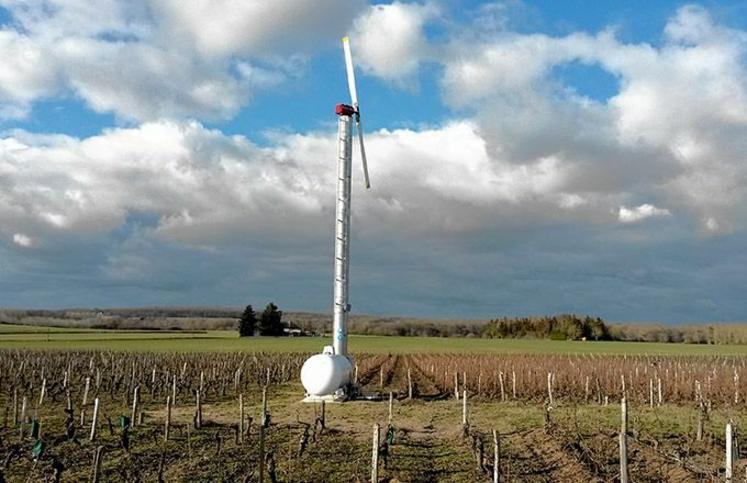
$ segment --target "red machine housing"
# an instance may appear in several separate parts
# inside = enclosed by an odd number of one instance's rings
[[[346,104],[337,104],[335,108],[335,111],[336,115],[341,116],[345,115],[346,116],[352,116],[356,114],[356,111],[354,107]]]

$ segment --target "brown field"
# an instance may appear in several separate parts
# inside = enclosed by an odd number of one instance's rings
[[[731,418],[737,429],[747,427],[745,404],[747,373],[743,357],[693,356],[618,356],[551,354],[477,354],[357,355],[357,380],[366,395],[380,399],[326,405],[323,428],[320,405],[302,403],[298,373],[306,355],[295,353],[161,353],[42,351],[0,351],[0,404],[4,411],[0,439],[0,470],[5,481],[92,481],[94,454],[101,447],[99,481],[260,481],[260,431],[265,436],[264,481],[371,481],[372,425],[382,427],[378,481],[492,481],[494,451],[492,431],[497,429],[500,445],[499,473],[501,481],[619,481],[620,399],[624,392],[629,403],[628,464],[631,481],[723,481],[725,423]],[[133,422],[143,421],[124,432],[119,416],[133,416],[132,401],[137,386],[140,400]],[[32,420],[41,424],[38,438],[45,446],[40,458],[33,457]],[[261,430],[262,387],[266,387],[269,423]],[[90,441],[94,402],[97,397],[100,403],[95,439]],[[166,399],[172,397],[169,437],[165,439]],[[464,401],[455,399],[467,391],[467,426],[462,424]],[[239,394],[244,402],[243,432],[239,430]],[[388,393],[394,398],[389,439]],[[202,422],[196,417],[196,395],[200,391]],[[744,460],[737,459],[736,475],[745,475]],[[26,399],[25,418],[20,417]]]

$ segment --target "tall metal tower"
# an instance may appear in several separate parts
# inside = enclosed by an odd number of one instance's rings
[[[352,125],[355,120],[360,149],[366,188],[371,188],[369,179],[352,58],[349,41],[347,37],[342,40],[344,50],[348,83],[352,105],[338,104],[335,109],[338,119],[338,141],[335,228],[334,286],[333,305],[333,344],[324,348],[323,353],[312,356],[304,363],[301,373],[301,379],[309,399],[314,400],[322,398],[343,399],[347,396],[346,389],[350,382],[352,364],[348,352],[347,344],[348,332],[348,319],[350,311],[349,296],[350,229],[351,219],[351,190],[352,152]]]

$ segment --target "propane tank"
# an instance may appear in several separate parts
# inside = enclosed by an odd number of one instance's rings
[[[301,369],[301,380],[307,394],[311,396],[322,396],[335,394],[338,389],[342,388],[350,382],[352,370],[352,366],[350,361],[346,356],[334,354],[333,346],[326,346],[322,354],[317,354],[306,360]]]

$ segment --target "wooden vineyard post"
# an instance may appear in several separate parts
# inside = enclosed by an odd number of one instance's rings
[[[195,424],[195,428],[200,429],[202,425],[202,414],[201,395],[201,391],[198,389],[196,392],[196,403]]]
[[[378,483],[378,466],[379,446],[380,428],[378,423],[373,424],[372,456],[371,479],[371,483]]]
[[[265,461],[265,431],[267,411],[267,402],[266,398],[267,392],[267,388],[265,385],[262,392],[262,410],[260,419],[259,438],[259,483],[264,483]]]
[[[244,438],[244,413],[243,392],[239,396],[239,421],[238,426],[239,438],[239,442],[243,444]]]
[[[18,424],[18,393],[17,388],[14,388],[13,395],[13,427],[16,427]]]
[[[506,399],[504,389],[504,380],[503,373],[501,370],[499,373],[499,381],[500,389],[501,401],[505,401]]]
[[[46,390],[46,378],[42,379],[42,383],[40,391],[40,395],[38,403],[38,407],[42,407],[41,406],[43,402]]]
[[[169,441],[169,434],[171,418],[171,406],[172,408],[171,400],[171,396],[167,396],[166,403],[166,410],[164,434],[164,441]]]
[[[99,445],[94,451],[94,458],[92,468],[92,483],[98,483],[100,480],[100,469],[102,461],[102,455],[104,447]]]
[[[589,399],[590,393],[590,379],[588,375],[587,375],[585,379],[585,384],[584,388],[585,396],[585,401],[587,404]]]
[[[734,367],[734,378],[733,376],[734,384],[734,405],[738,404],[739,400],[739,374],[737,371],[736,367]]]
[[[389,394],[388,415],[388,425],[391,426],[392,420],[393,400],[393,394],[391,391]]]
[[[725,444],[726,442],[725,449],[726,452],[725,457],[725,483],[731,483],[733,480],[734,447],[733,436],[733,428],[732,421],[728,421],[726,425]]]
[[[454,390],[455,398],[458,402],[459,398],[459,392],[458,377],[458,373],[459,372],[455,371],[454,376]]]
[[[176,404],[177,384],[177,377],[175,373],[173,376],[172,389],[171,403],[175,408]]]
[[[497,430],[492,430],[494,448],[493,475],[493,483],[499,483],[500,475],[500,443]]]
[[[384,384],[384,379],[383,364],[380,368],[379,375],[379,384],[380,390],[383,390]]]
[[[132,413],[131,418],[131,424],[136,427],[137,424],[137,419],[139,400],[139,393],[140,387],[139,385],[134,388],[133,395]]]
[[[654,408],[654,390],[653,379],[649,377],[649,404],[650,408]]]
[[[627,402],[625,396],[621,400],[621,429],[619,437],[620,465],[620,483],[628,483],[629,479],[628,478],[627,443],[628,418],[627,409]]]
[[[466,428],[468,423],[467,406],[468,402],[467,397],[467,392],[464,388],[462,397],[463,401],[463,407],[462,424],[463,428]]]
[[[550,408],[554,407],[553,395],[552,388],[552,373],[548,371],[547,376],[547,390],[548,394],[549,406]]]
[[[20,424],[20,436],[22,440],[23,438],[24,424],[26,420],[27,398],[25,395],[22,399],[21,411]]]
[[[37,440],[41,439],[41,437],[42,421],[38,419],[35,419],[31,421],[30,433],[29,435],[32,439]]]
[[[413,395],[413,389],[411,373],[411,369],[408,367],[407,373],[408,383],[408,399],[412,399]]]
[[[516,399],[516,374],[515,370],[512,370],[512,395],[513,399]]]
[[[698,417],[696,433],[696,440],[701,441],[703,437],[704,423],[707,418],[707,410],[706,406],[705,401],[702,395],[699,390],[698,401]]]
[[[321,403],[320,417],[320,421],[321,429],[326,429],[326,403],[323,399]]]
[[[85,387],[83,395],[82,404],[83,408],[87,405],[88,395],[90,387],[90,377],[86,377],[85,383]]]
[[[94,399],[94,407],[93,412],[91,429],[90,436],[90,441],[95,441],[97,423],[98,417],[99,403],[99,399],[98,397]]]
[[[662,382],[661,377],[657,377],[658,391],[658,406],[661,406],[663,402]]]

